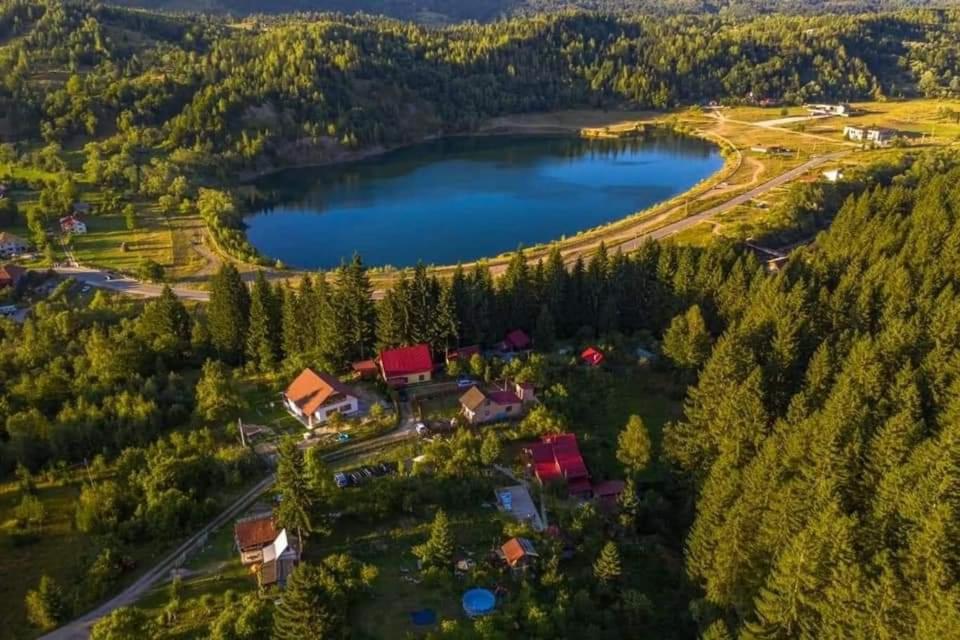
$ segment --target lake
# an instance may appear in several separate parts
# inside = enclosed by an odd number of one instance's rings
[[[719,148],[705,141],[658,130],[633,140],[589,140],[576,137],[506,136],[453,137],[420,144],[351,164],[281,171],[253,183],[264,202],[271,202],[245,218],[249,240],[262,254],[299,268],[332,268],[358,251],[368,265],[455,264],[557,239],[622,218],[681,193],[721,168],[723,162]]]

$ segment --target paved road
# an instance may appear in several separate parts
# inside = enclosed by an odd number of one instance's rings
[[[149,284],[125,277],[109,278],[108,272],[88,267],[58,267],[53,270],[60,275],[71,277],[81,282],[96,287],[132,295],[150,298],[159,297],[164,285]],[[182,299],[201,302],[209,302],[209,292],[200,290],[182,287],[173,287],[173,292]]]
[[[730,210],[789,182],[803,175],[811,170],[847,155],[850,151],[842,151],[817,157],[758,186],[721,204],[699,213],[640,235],[616,246],[627,252],[637,250],[646,241],[666,238],[688,229],[703,221]]]
[[[179,565],[187,554],[203,546],[210,535],[242,513],[274,486],[275,478],[270,474],[229,506],[216,517],[120,593],[84,615],[42,637],[41,640],[82,640],[88,638],[93,624],[116,609],[134,604],[157,583],[169,577],[171,571]],[[415,436],[412,426],[415,422],[408,414],[402,417],[400,427],[388,434],[333,451],[324,457],[327,462],[343,462],[352,458],[366,455]]]

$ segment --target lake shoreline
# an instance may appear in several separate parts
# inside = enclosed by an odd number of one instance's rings
[[[574,135],[575,128],[537,127],[534,135],[516,133],[517,127],[498,127],[480,134],[438,137],[383,160],[361,161],[327,171],[294,168],[251,184],[246,219],[248,240],[259,253],[296,270],[328,268],[338,262],[334,253],[352,246],[374,265],[397,269],[417,263],[448,265],[496,256],[520,244],[530,247],[566,240],[594,228],[611,224],[678,196],[715,175],[724,165],[721,149],[712,141],[667,127],[650,128],[643,136],[636,131],[611,131],[608,138]],[[415,229],[431,229],[432,241],[424,240]],[[322,247],[305,237],[324,238]],[[450,211],[456,211],[460,222],[451,222]],[[471,231],[463,236],[466,222]]]

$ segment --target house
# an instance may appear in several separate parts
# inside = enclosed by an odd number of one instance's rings
[[[810,115],[819,116],[835,116],[848,117],[853,114],[853,109],[847,104],[810,104],[804,105]]]
[[[268,513],[239,520],[235,523],[234,534],[235,543],[241,557],[241,562],[245,566],[263,562],[263,550],[272,544],[277,537],[273,515]]]
[[[81,235],[87,233],[87,229],[86,224],[75,215],[69,215],[59,219],[60,228],[63,233],[76,234]]]
[[[541,532],[544,528],[540,513],[534,503],[529,491],[525,485],[515,485],[507,487],[499,488],[495,491],[498,509],[519,521],[528,524],[534,531]]]
[[[843,132],[844,138],[853,141],[873,143],[878,146],[886,146],[892,143],[898,132],[896,130],[884,128],[865,128],[850,126],[845,126]]]
[[[15,265],[0,265],[0,289],[8,287],[15,287],[21,279],[26,273],[26,269]]]
[[[334,414],[351,415],[359,410],[359,400],[355,393],[335,377],[325,373],[319,373],[307,368],[293,381],[283,394],[284,403],[290,413],[309,428],[323,424]]]
[[[532,543],[528,538],[516,537],[509,540],[501,546],[498,554],[512,570],[524,570],[530,567],[540,557]]]
[[[534,383],[529,382],[517,382],[515,381],[509,384],[514,394],[519,398],[524,406],[538,402]]]
[[[8,258],[20,255],[28,251],[29,245],[26,241],[14,235],[7,232],[0,231],[0,258]]]
[[[388,385],[398,387],[430,381],[432,379],[433,367],[432,357],[429,346],[424,344],[386,350],[381,353],[378,360],[382,377]]]
[[[261,587],[275,585],[285,586],[288,577],[299,562],[299,551],[293,541],[289,539],[286,529],[283,529],[272,543],[263,549],[262,562],[258,570],[258,576]]]
[[[459,361],[464,363],[468,363],[474,355],[480,355],[481,350],[479,345],[472,345],[470,346],[448,350],[446,354],[446,363],[449,364],[453,361]]]
[[[625,482],[621,480],[610,480],[593,485],[592,490],[593,498],[599,503],[602,508],[609,509],[616,508],[618,500],[625,487]]]
[[[605,360],[605,354],[597,348],[593,346],[589,346],[580,354],[580,358],[583,363],[590,367],[596,367],[601,365]]]
[[[362,379],[373,379],[378,375],[379,369],[376,362],[373,360],[368,359],[352,363],[352,370]]]
[[[506,390],[484,391],[474,385],[460,397],[461,412],[471,425],[475,425],[522,416],[522,401],[514,392]]]
[[[530,458],[534,475],[541,484],[566,483],[569,496],[590,498],[592,491],[589,473],[581,455],[575,434],[561,434],[544,436],[540,442],[527,447],[525,451]]]
[[[506,353],[513,352],[518,352],[527,350],[531,348],[532,342],[528,335],[523,331],[518,328],[509,332],[504,339],[498,346],[499,350]]]
[[[844,176],[842,169],[834,169],[830,170],[826,170],[821,173],[828,182],[835,183],[841,180]]]

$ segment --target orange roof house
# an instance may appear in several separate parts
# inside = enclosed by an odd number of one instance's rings
[[[509,567],[513,569],[524,569],[540,556],[536,551],[532,543],[528,538],[516,537],[509,540],[500,547],[500,554]]]
[[[334,412],[348,415],[357,412],[359,408],[359,400],[355,393],[335,377],[325,373],[318,373],[308,367],[292,382],[283,394],[284,403],[290,413],[309,428],[325,423]]]

